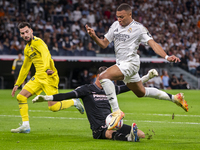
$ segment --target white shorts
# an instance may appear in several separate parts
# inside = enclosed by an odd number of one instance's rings
[[[122,61],[116,64],[117,67],[118,65],[118,67],[124,76],[123,82],[126,84],[132,82],[139,82],[141,79],[138,73],[138,72],[140,68],[140,62],[128,62]]]

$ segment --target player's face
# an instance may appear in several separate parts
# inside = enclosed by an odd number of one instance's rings
[[[20,34],[23,39],[27,42],[30,42],[32,40],[33,36],[33,30],[27,26],[25,27],[20,29]]]
[[[123,10],[122,11],[118,11],[116,12],[116,16],[120,25],[124,27],[130,24],[132,20],[132,12]]]

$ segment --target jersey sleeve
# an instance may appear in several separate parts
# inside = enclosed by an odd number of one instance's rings
[[[107,33],[104,35],[107,40],[111,43],[114,39],[114,28],[115,24],[114,26],[115,23],[113,23],[110,27]]]
[[[153,39],[151,35],[147,29],[147,27],[146,29],[143,25],[141,28],[141,42],[144,42],[146,45],[148,41],[152,39]]]
[[[19,86],[23,83],[27,76],[29,71],[32,64],[32,63],[31,59],[27,56],[25,55],[23,64],[20,70],[20,72],[18,76],[18,78],[15,84],[15,85]]]
[[[13,62],[12,67],[13,72],[16,68],[16,64],[17,60],[16,58]]]
[[[88,89],[87,85],[83,85],[83,86],[78,87],[73,91],[76,93],[76,97],[77,97],[81,98],[90,94],[89,90]]]
[[[73,91],[66,93],[61,93],[53,95],[53,101],[60,101],[73,98],[77,98],[76,95],[77,94]]]

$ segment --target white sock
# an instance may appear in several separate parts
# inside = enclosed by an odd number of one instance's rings
[[[113,83],[110,79],[103,79],[101,80],[100,81],[101,85],[103,88],[105,92],[110,104],[112,108],[113,112],[117,111],[119,108],[116,94],[115,89],[115,87]]]
[[[165,100],[173,101],[174,103],[174,95],[168,94],[166,92],[159,90],[155,88],[153,88],[145,87],[145,97],[149,97],[158,99]]]
[[[77,104],[77,101],[73,99],[72,99],[74,102],[74,106],[78,105]]]
[[[143,84],[144,83],[147,82],[149,79],[149,74],[142,76],[141,80]]]
[[[30,127],[29,121],[23,121],[23,124],[21,125],[28,127]]]

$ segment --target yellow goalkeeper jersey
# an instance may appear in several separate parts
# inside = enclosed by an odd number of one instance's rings
[[[26,78],[32,64],[32,62],[34,66],[36,71],[35,73],[35,77],[42,82],[48,82],[47,78],[49,78],[57,76],[57,77],[59,81],[57,70],[55,67],[53,59],[52,59],[49,51],[47,46],[43,40],[35,36],[34,36],[31,42],[27,43],[27,44],[24,50],[24,62],[21,68],[17,81],[15,85],[16,85],[20,86],[24,81]],[[46,70],[47,72],[47,69],[53,70],[55,72],[51,75],[47,75]],[[58,86],[56,84],[59,82],[54,82],[56,83],[51,83],[49,84],[53,85],[55,84],[56,88]]]

